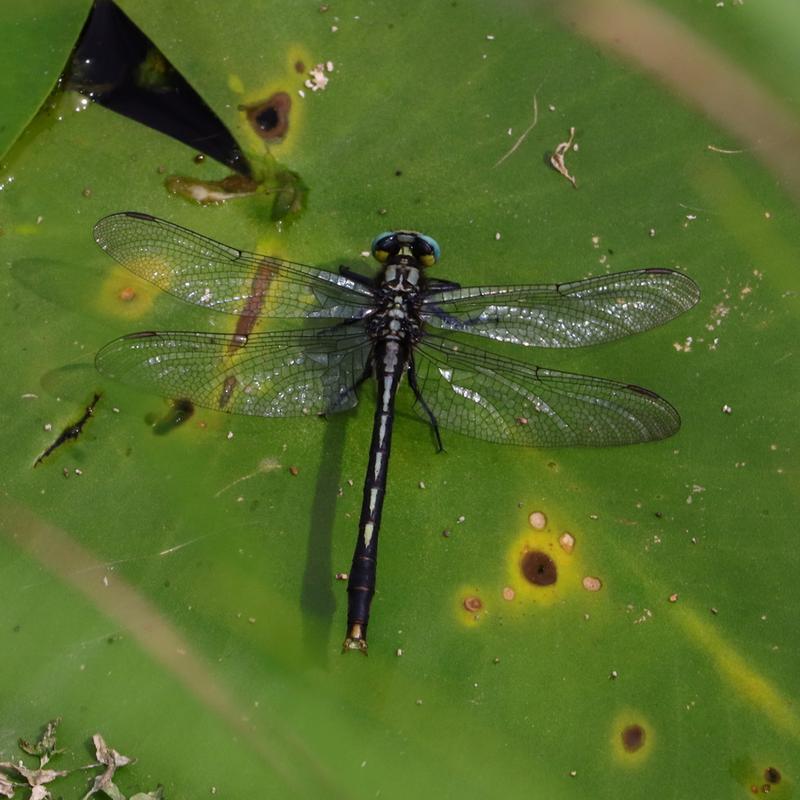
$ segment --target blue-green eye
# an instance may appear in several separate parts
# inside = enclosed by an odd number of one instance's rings
[[[402,251],[413,256],[422,267],[432,267],[440,257],[440,249],[438,244],[432,237],[413,231],[406,231],[400,230],[383,232],[374,238],[371,247],[371,253],[379,262],[384,263]]]
[[[396,245],[396,233],[389,231],[385,231],[374,238],[371,245],[371,252],[372,256],[382,263],[386,261]]]
[[[432,263],[425,263],[425,266],[431,266],[439,260],[441,253],[440,247],[436,240],[429,236],[419,233],[417,235],[418,239],[425,243],[429,249],[420,247],[414,249],[419,250],[418,257],[422,260],[430,261],[431,260],[425,256],[432,256],[433,258]]]

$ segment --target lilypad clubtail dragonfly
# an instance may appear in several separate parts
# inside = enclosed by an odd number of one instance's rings
[[[186,398],[201,406],[233,413],[270,417],[333,414],[356,406],[358,387],[373,376],[377,385],[377,398],[357,541],[348,583],[348,617],[344,649],[366,651],[369,611],[375,588],[379,529],[386,488],[397,388],[404,374],[416,399],[415,408],[430,424],[441,449],[440,427],[492,442],[526,446],[623,445],[662,439],[677,432],[681,418],[670,404],[650,390],[634,385],[547,369],[469,346],[458,336],[465,333],[523,346],[569,348],[611,341],[658,326],[692,307],[699,300],[699,287],[685,274],[667,269],[640,269],[560,284],[468,287],[427,276],[426,270],[438,261],[441,249],[431,237],[405,229],[376,236],[370,251],[383,268],[375,280],[343,267],[337,273],[227,246],[190,230],[139,212],[111,214],[97,223],[93,235],[102,249],[132,272],[185,302],[238,317],[235,333],[152,331],[128,334],[103,347],[95,361],[101,373],[172,398]],[[327,322],[298,330],[253,332],[258,317],[297,318]]]

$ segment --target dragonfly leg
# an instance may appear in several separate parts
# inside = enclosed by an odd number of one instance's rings
[[[373,367],[370,359],[359,378],[355,382],[347,393],[343,394],[341,398],[341,403],[337,404],[336,404],[322,412],[318,416],[326,420],[329,414],[338,412],[344,409],[341,404],[350,397],[351,393],[356,391],[366,380],[373,376]],[[345,408],[350,408],[350,405]]]
[[[426,313],[427,313],[438,318],[448,324],[441,326],[459,330],[463,330],[466,326],[470,324],[468,320],[463,320],[446,313],[440,306],[434,305],[426,306]]]
[[[418,386],[416,378],[416,372],[413,357],[410,357],[408,367],[408,380],[417,400],[421,405],[429,419],[431,425],[433,429],[437,445],[437,451],[441,453],[444,449],[438,423],[435,416],[425,400]]]
[[[358,284],[369,288],[374,289],[375,284],[373,279],[369,277],[356,272],[347,266],[341,265],[340,264],[339,271],[341,275],[348,278]]]
[[[444,279],[432,278],[427,278],[426,283],[427,290],[430,292],[439,291],[448,291],[462,289],[462,284]]]

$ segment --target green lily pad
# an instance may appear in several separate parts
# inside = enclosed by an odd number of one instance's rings
[[[17,758],[16,741],[59,716],[60,770],[86,763],[95,731],[136,761],[114,778],[126,796],[161,783],[166,797],[289,795],[307,797],[746,797],[768,784],[772,797],[791,797],[800,750],[800,717],[792,702],[800,663],[796,624],[796,358],[798,223],[795,205],[747,146],[707,149],[731,138],[647,75],[599,50],[542,8],[472,3],[331,4],[330,8],[271,2],[235,4],[125,2],[123,8],[226,123],[251,158],[268,152],[308,186],[307,209],[292,223],[272,223],[272,198],[253,196],[201,207],[166,191],[165,174],[219,181],[228,171],[171,140],[95,105],[76,112],[74,96],[60,96],[28,126],[5,157],[0,192],[4,291],[0,543],[2,681],[0,759]],[[375,393],[365,385],[357,409],[329,419],[253,419],[201,410],[157,436],[152,427],[173,412],[167,400],[134,392],[95,373],[92,356],[107,340],[135,329],[229,330],[236,324],[158,293],[119,268],[94,245],[90,230],[99,217],[124,209],[152,213],[233,245],[328,268],[373,269],[364,253],[375,233],[402,226],[434,235],[443,248],[436,275],[465,284],[549,283],[644,266],[680,268],[700,283],[704,297],[694,310],[663,328],[605,346],[568,352],[486,347],[536,364],[641,384],[668,398],[680,411],[684,427],[670,440],[627,448],[539,450],[496,446],[449,433],[440,454],[403,389],[392,455],[368,658],[340,654],[346,605],[345,584],[335,578],[351,564]],[[285,138],[265,146],[240,109],[280,91],[292,98]],[[63,429],[80,419],[97,391],[101,396],[78,436],[33,464]],[[87,777],[75,772],[49,787],[65,796],[88,790]],[[548,160],[575,128],[564,162],[577,189]]]
[[[3,111],[0,127],[0,158],[4,154],[34,116],[53,89],[68,59],[76,38],[80,31],[91,4],[85,0],[63,0],[57,3],[41,0],[25,1],[9,0],[0,11],[3,34],[0,44],[0,101]]]

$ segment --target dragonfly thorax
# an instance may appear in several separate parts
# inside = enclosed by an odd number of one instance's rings
[[[391,263],[386,266],[376,292],[377,307],[369,325],[370,334],[375,338],[410,339],[414,341],[418,338],[421,327],[420,310],[420,270],[415,266],[404,263],[405,259],[400,256],[400,263]]]
[[[382,286],[389,290],[394,290],[401,293],[406,292],[418,286],[420,275],[420,271],[415,265],[402,263],[396,264],[392,263],[385,268],[382,279]]]

